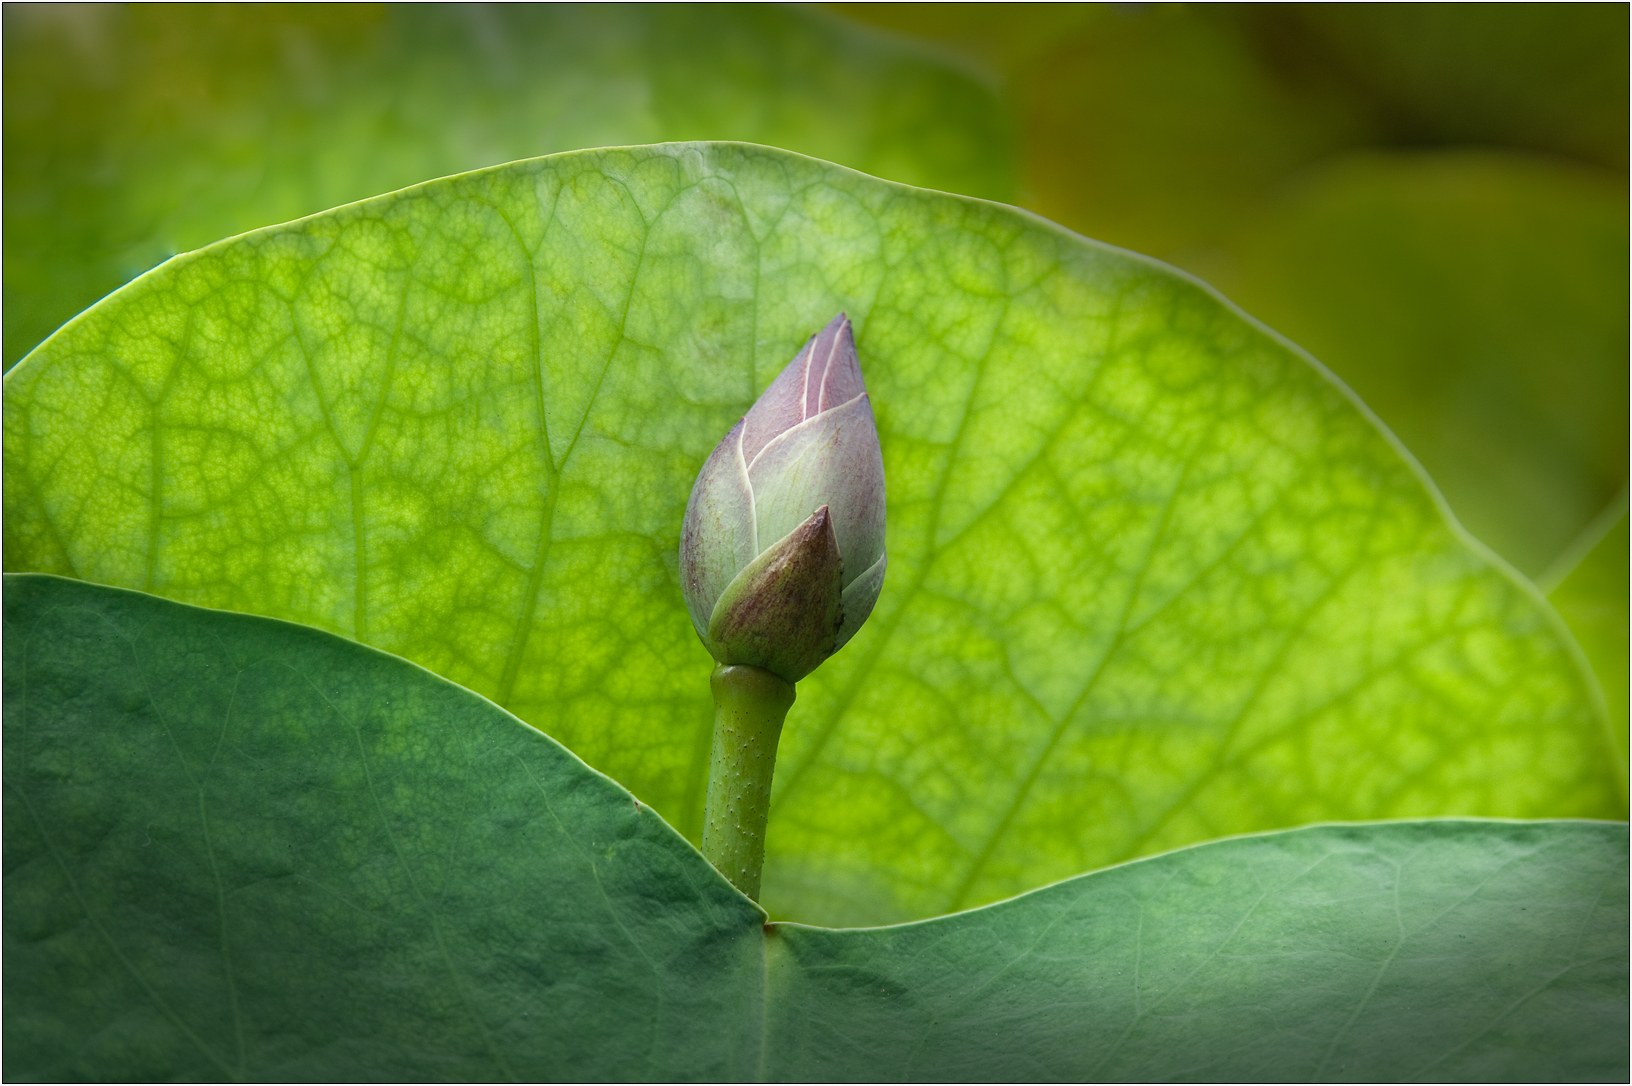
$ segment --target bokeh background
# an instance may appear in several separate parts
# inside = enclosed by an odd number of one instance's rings
[[[721,6],[41,5],[4,5],[4,364],[8,368],[79,310],[177,251],[443,175],[566,149],[687,139],[737,139],[782,146],[893,180],[1018,204],[1092,237],[1149,254],[1194,273],[1315,355],[1359,393],[1425,466],[1467,528],[1551,596],[1593,661],[1625,748],[1628,644],[1628,10],[1625,5],[941,5]]]

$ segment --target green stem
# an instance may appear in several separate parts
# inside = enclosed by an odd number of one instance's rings
[[[786,715],[795,700],[795,687],[770,671],[747,665],[721,666],[714,669],[711,681],[716,711],[702,850],[704,856],[749,898],[758,899],[764,854],[764,838],[777,745]]]

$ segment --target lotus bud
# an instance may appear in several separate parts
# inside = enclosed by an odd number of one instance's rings
[[[706,460],[689,497],[681,533],[680,564],[683,591],[694,627],[711,654],[722,665],[753,665],[796,683],[852,637],[871,612],[881,588],[886,565],[883,465],[875,422],[862,379],[851,326],[843,313],[813,336]]]

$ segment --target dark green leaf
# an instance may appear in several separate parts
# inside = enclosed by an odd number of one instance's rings
[[[848,932],[770,924],[652,812],[550,740],[480,698],[393,657],[308,628],[49,577],[6,577],[4,645],[4,1073],[8,1080],[41,1079],[1165,1080],[1612,1080],[1627,1075],[1627,841],[1623,824],[1448,821],[1312,828],[1204,845],[1081,877],[982,910],[900,927]]]
[[[763,916],[654,813],[559,746],[479,697],[389,655],[292,623],[184,607],[142,595],[47,578],[5,579],[5,1074],[6,1078],[167,1080],[617,1079],[733,1077],[733,1046],[749,1043],[747,976]]]

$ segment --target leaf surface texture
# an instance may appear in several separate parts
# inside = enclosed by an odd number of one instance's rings
[[[874,615],[847,647],[804,682],[781,743],[763,899],[776,917],[823,923],[879,923],[948,913],[1104,865],[1219,836],[1324,820],[1426,816],[1623,817],[1626,802],[1597,696],[1557,618],[1533,589],[1494,568],[1448,524],[1429,488],[1367,414],[1308,359],[1192,280],[1009,208],[900,186],[781,151],[722,143],[572,152],[451,178],[217,244],[166,263],[89,310],[16,368],[5,383],[6,559],[11,570],[56,573],[314,625],[402,655],[496,701],[621,782],[692,838],[699,834],[710,730],[707,666],[679,593],[675,553],[686,496],[704,458],[811,333],[840,310],[851,314],[881,436],[888,487],[889,571]]]

